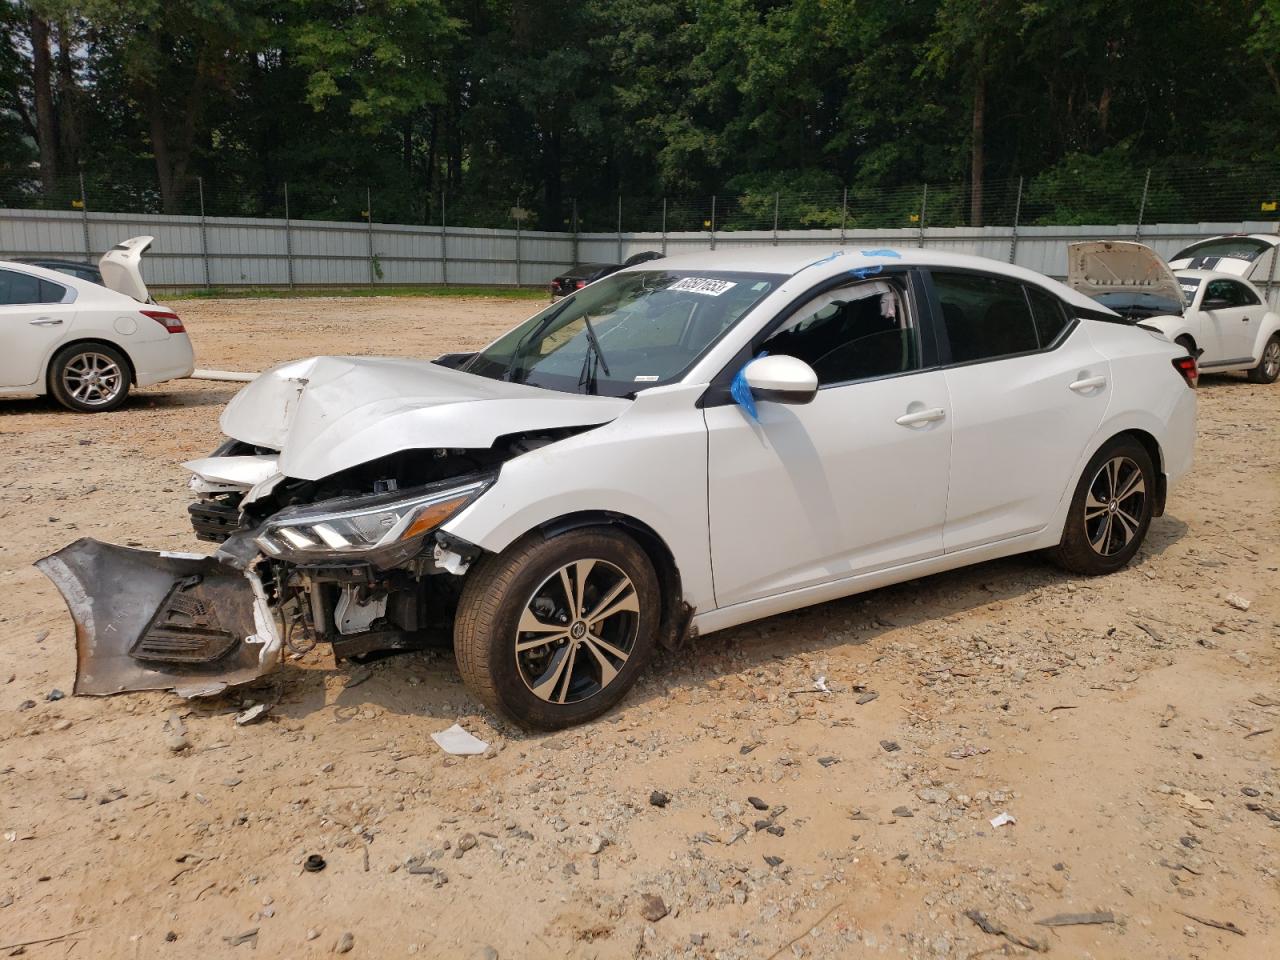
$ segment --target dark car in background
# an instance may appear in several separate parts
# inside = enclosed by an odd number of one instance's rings
[[[40,258],[17,258],[13,261],[56,271],[74,277],[101,285],[105,285],[99,268],[94,264],[86,262],[55,258]]]
[[[631,256],[619,264],[588,263],[576,265],[568,271],[552,279],[549,288],[552,300],[568,295],[586,286],[591,283],[626,267],[662,258],[664,254],[654,251],[646,251]]]

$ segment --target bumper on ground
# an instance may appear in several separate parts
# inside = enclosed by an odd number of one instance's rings
[[[67,604],[76,627],[77,666],[74,690],[75,694],[104,695],[137,690],[170,689],[185,697],[213,695],[231,686],[249,682],[273,670],[280,662],[282,641],[262,583],[252,568],[238,569],[214,557],[145,551],[107,544],[84,538],[37,562],[37,567],[55,583]]]

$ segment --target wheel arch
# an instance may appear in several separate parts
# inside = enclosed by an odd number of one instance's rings
[[[90,345],[96,345],[108,347],[120,353],[124,358],[129,372],[130,384],[135,387],[137,383],[137,373],[133,358],[124,346],[116,342],[100,337],[87,336],[78,338],[59,345],[51,352],[46,361],[44,379],[46,391],[51,393],[53,369],[56,360],[70,349]]]
[[[1156,437],[1144,429],[1132,427],[1118,432],[1105,440],[1098,448],[1099,449],[1121,438],[1130,437],[1142,445],[1150,457],[1156,471],[1156,488],[1153,509],[1153,516],[1163,516],[1167,497],[1168,479],[1165,471],[1163,451]]]
[[[666,542],[651,526],[627,514],[601,510],[584,510],[560,516],[541,523],[536,529],[547,539],[575,530],[592,527],[618,527],[631,535],[648,557],[657,575],[662,599],[662,615],[659,630],[659,642],[669,649],[678,647],[689,634],[690,626],[695,610],[685,601],[680,571],[673,552]]]

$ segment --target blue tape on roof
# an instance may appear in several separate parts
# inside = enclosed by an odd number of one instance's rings
[[[877,249],[864,250],[860,251],[863,256],[868,256],[887,257],[897,259],[901,259],[901,254],[893,249],[885,248],[875,248]]]

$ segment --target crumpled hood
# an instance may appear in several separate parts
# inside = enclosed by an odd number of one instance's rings
[[[280,365],[256,378],[232,399],[219,420],[222,431],[233,439],[279,451],[279,473],[289,477],[312,480],[407,449],[453,448],[484,449],[502,435],[557,428],[598,425],[616,419],[631,403],[626,399],[575,395],[479,377],[427,361],[390,358],[316,357]]]

